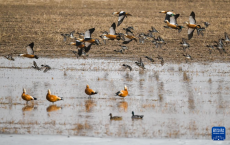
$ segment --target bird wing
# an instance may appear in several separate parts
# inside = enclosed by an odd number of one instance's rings
[[[83,49],[85,48],[78,48],[78,55],[81,56],[82,55],[84,50]]]
[[[119,91],[115,94],[118,95],[122,94],[121,93],[121,91]]]
[[[182,43],[185,44],[186,42],[184,38],[182,38]]]
[[[193,37],[193,33],[195,29],[193,28],[188,28],[188,40],[189,40]]]
[[[210,24],[208,22],[204,22],[204,24],[206,27],[207,28]]]
[[[164,64],[164,60],[162,58],[161,63],[162,67]]]
[[[124,41],[123,44],[127,44],[133,40],[125,36],[122,37],[124,37]]]
[[[123,21],[125,17],[125,12],[120,12],[119,15],[118,21],[118,25],[116,26],[119,26]]]
[[[151,28],[153,32],[155,29],[152,25]]]
[[[35,68],[38,68],[37,64],[34,60],[33,62],[33,66],[34,64]]]
[[[229,40],[228,34],[225,32],[225,39],[228,40]]]
[[[92,43],[86,42],[85,43],[85,51],[86,53],[89,52],[90,48],[91,50]]]
[[[64,43],[66,41],[66,37],[65,34],[60,34],[64,37],[63,38]]]
[[[143,37],[139,37],[139,43],[144,43],[145,39]]]
[[[200,33],[202,36],[204,35],[202,31],[202,28],[200,28],[198,29],[197,30],[198,37]]]
[[[126,33],[127,35],[134,36],[134,34],[129,30],[130,31],[126,31]]]
[[[74,53],[77,58],[78,56],[78,52],[77,51],[73,51],[72,49],[72,53]]]
[[[177,19],[180,15],[181,14],[177,14],[175,16],[175,20],[177,26]]]
[[[82,44],[82,42],[80,40],[76,40],[76,46],[78,46]]]
[[[127,66],[130,70],[131,71],[132,71],[132,67],[128,65]]]
[[[129,38],[130,37],[124,36],[124,40],[125,39],[124,41],[129,41],[133,40]]]
[[[74,37],[75,30],[71,32],[69,36],[72,37]]]
[[[170,24],[176,25],[177,24],[176,21],[175,16],[173,15],[170,16],[170,22],[169,20]]]
[[[12,53],[8,55],[10,59],[11,58],[12,60],[13,57],[12,56],[13,54]]]
[[[151,27],[153,32],[159,32],[154,28],[156,27],[151,26],[153,27]]]
[[[110,33],[108,34],[113,35],[115,35],[116,31],[115,32],[116,28],[116,24],[114,23],[113,23],[110,28]]]
[[[87,30],[84,35],[84,39],[91,39],[91,35],[95,30],[95,28],[90,28],[92,29]]]
[[[125,41],[125,37],[123,33],[121,33],[120,36],[123,41]]]
[[[222,39],[219,39],[219,43],[220,45],[224,45]]]
[[[164,40],[161,36],[160,38],[161,39],[159,40],[164,42]]]
[[[165,18],[165,22],[167,19],[170,23],[170,16],[172,15],[166,14]]]
[[[52,68],[50,67],[47,65],[46,64],[45,70],[43,72],[45,73]]]
[[[196,14],[192,11],[189,17],[189,23],[192,24],[196,24],[195,15]]]
[[[29,54],[33,55],[34,53],[33,49],[34,45],[33,41],[31,44],[30,44],[26,47],[27,51],[27,54]]]
[[[144,62],[143,64],[141,57],[140,59],[140,63],[143,68],[144,66]]]

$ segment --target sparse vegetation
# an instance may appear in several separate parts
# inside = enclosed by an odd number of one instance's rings
[[[125,10],[133,15],[128,18],[117,28],[117,32],[123,32],[122,27],[133,26],[135,36],[142,32],[147,33],[153,25],[160,33],[155,33],[155,37],[159,35],[168,43],[161,48],[155,48],[153,44],[149,41],[143,44],[136,42],[132,42],[128,44],[129,50],[124,54],[117,54],[112,50],[119,48],[117,43],[121,44],[121,41],[109,41],[106,45],[102,44],[98,46],[93,46],[89,54],[90,57],[116,56],[135,57],[146,55],[146,52],[154,57],[158,54],[162,56],[166,62],[186,62],[182,55],[183,51],[180,45],[181,38],[187,38],[187,28],[183,28],[182,32],[178,34],[177,31],[163,28],[165,15],[158,11],[172,9],[181,16],[178,19],[178,23],[186,27],[183,23],[188,20],[191,11],[196,12],[196,17],[197,23],[203,26],[203,21],[207,21],[212,24],[207,28],[203,37],[199,36],[195,33],[193,38],[189,41],[191,46],[187,52],[195,59],[190,62],[199,61],[230,61],[229,55],[225,54],[220,55],[216,49],[211,55],[206,45],[211,44],[224,36],[224,32],[229,32],[230,28],[228,14],[229,2],[224,0],[216,1],[185,1],[181,0],[177,1],[139,1],[133,0],[129,1],[123,0],[110,1],[104,0],[91,1],[73,0],[69,1],[57,0],[51,1],[17,0],[15,1],[1,1],[0,4],[1,13],[0,32],[1,56],[12,52],[17,54],[25,51],[25,46],[31,42],[35,42],[35,50],[37,55],[54,57],[61,56],[76,57],[68,50],[76,48],[67,45],[71,40],[64,42],[61,33],[68,33],[74,30],[77,32],[84,32],[88,29],[94,27],[96,29],[92,36],[93,38],[97,38],[102,41],[99,37],[102,31],[108,31],[110,26],[113,22],[117,22],[117,17],[112,15],[112,11]],[[226,47],[226,51],[229,52],[229,47]]]

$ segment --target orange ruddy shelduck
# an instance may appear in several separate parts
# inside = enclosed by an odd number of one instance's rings
[[[50,89],[49,89],[47,94],[46,97],[47,100],[54,103],[55,102],[60,100],[64,100],[63,99],[62,97],[55,96],[57,95],[52,95]]]
[[[86,52],[87,54],[91,48],[91,47],[93,43],[85,42],[85,45],[84,42],[79,41],[81,40],[76,40],[76,42],[71,42],[70,45],[74,45],[77,46],[78,51],[76,52],[78,53],[74,54],[78,56],[76,57],[81,56],[86,56]]]
[[[119,91],[115,94],[118,96],[122,97],[126,97],[128,94],[128,90],[126,86],[125,85],[124,90]]]
[[[113,23],[110,28],[110,30],[109,34],[105,33],[100,36],[104,41],[105,45],[106,44],[106,40],[116,40],[114,39],[119,40],[121,39],[121,36],[120,35],[116,33],[116,25],[117,24]]]
[[[27,53],[25,54],[20,54],[19,56],[30,58],[34,58],[38,59],[38,56],[34,55],[34,49],[33,51],[34,43],[33,41],[32,43],[31,43],[26,47],[27,51]]]
[[[135,40],[137,43],[137,41],[136,37],[135,37],[131,35],[123,34],[125,35],[122,35],[123,40],[124,40],[123,44],[127,44],[133,40]]]
[[[95,31],[95,28],[92,28],[88,30],[84,33],[84,40],[81,42],[85,42],[92,43],[97,45],[101,44],[100,43],[98,39],[95,39],[91,38],[92,33]]]
[[[173,15],[166,15],[166,20],[165,21],[167,24],[168,25],[163,27],[167,28],[176,29],[178,30],[178,33],[180,33],[182,29],[183,28],[185,28],[183,26],[179,26],[177,23],[177,18],[181,15],[179,14],[175,14],[177,15],[171,14]]]
[[[86,92],[87,96],[88,94],[91,99],[91,95],[97,94],[99,92],[96,92],[88,87],[90,86],[88,85],[86,85],[85,94]]]
[[[189,17],[189,22],[185,22],[188,28],[188,40],[189,40],[193,37],[193,33],[196,28],[197,30],[198,36],[200,31],[198,30],[201,29],[201,26],[196,24],[195,15],[196,14],[192,11]]]
[[[123,22],[124,18],[128,16],[133,16],[129,13],[127,13],[123,11],[119,11],[121,12],[113,12],[113,14],[119,14],[118,22],[117,27]]]
[[[26,93],[25,95],[26,91],[27,90],[23,89],[23,92],[21,96],[23,100],[27,101],[27,105],[28,103],[28,101],[35,100],[37,100],[37,98],[35,98],[27,94]]]

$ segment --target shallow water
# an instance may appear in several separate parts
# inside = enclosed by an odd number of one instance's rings
[[[230,65],[227,63],[203,63],[171,64],[165,63],[164,67],[159,64],[153,64],[144,59],[146,70],[141,70],[134,63],[135,60],[123,59],[102,59],[48,58],[40,58],[36,61],[38,65],[45,64],[50,65],[52,69],[46,73],[31,68],[33,60],[25,58],[16,58],[16,61],[10,61],[0,57],[0,89],[1,93],[0,98],[0,133],[33,134],[54,134],[105,137],[136,137],[159,138],[166,138],[211,139],[211,128],[214,126],[225,126],[228,133],[230,129],[230,99],[229,95],[230,89]],[[60,101],[53,104],[46,100],[47,89],[51,89],[51,93],[63,97],[65,101]],[[26,106],[26,102],[21,99],[22,89],[26,88],[28,94],[39,99],[37,101],[31,102]],[[114,96],[116,92],[124,88],[124,85],[128,86],[129,94],[125,99]],[[84,91],[86,84],[99,93],[91,98],[90,100]],[[144,115],[144,119],[140,120],[131,120],[131,114],[132,110],[137,114]],[[109,117],[109,113],[123,117],[121,121],[110,121]],[[122,66],[123,62],[133,67],[133,71],[125,70]],[[227,140],[230,135],[226,133]]]

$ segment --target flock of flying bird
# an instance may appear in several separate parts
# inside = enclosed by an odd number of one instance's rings
[[[141,33],[136,37],[135,37],[133,33],[134,28],[132,26],[122,29],[126,32],[124,33],[117,33],[116,31],[116,27],[118,27],[122,23],[125,18],[132,15],[123,11],[119,11],[121,12],[115,12],[113,13],[114,15],[119,14],[118,19],[118,24],[112,23],[111,27],[109,28],[109,32],[105,31],[104,30],[100,36],[99,36],[103,41],[105,45],[107,40],[123,40],[123,45],[118,45],[122,48],[118,50],[113,50],[116,52],[122,53],[128,49],[128,47],[124,44],[127,44],[133,41],[133,40],[137,42],[138,38],[139,39],[139,43],[144,43],[146,39],[147,40],[151,40],[151,41],[155,46],[156,48],[160,47],[161,48],[166,43],[163,38],[159,35],[156,39],[153,33],[157,33],[160,31],[158,31],[153,27],[151,27],[151,31],[150,29],[147,34]],[[64,37],[64,41],[66,41],[68,37],[75,40],[75,42],[70,42],[70,45],[72,45],[76,46],[78,51],[72,51],[77,57],[81,56],[85,57],[88,55],[86,55],[90,50],[92,45],[94,44],[99,45],[100,41],[97,39],[93,39],[91,36],[92,34],[95,30],[95,28],[91,28],[84,33],[79,33],[78,31],[79,36],[78,38],[74,37],[74,35],[75,31],[74,31],[69,34],[60,34]],[[206,28],[211,24],[207,22],[203,22],[205,27],[200,27],[202,26],[197,24],[196,25],[195,13],[192,11],[189,17],[189,22],[185,22],[185,23],[188,28],[188,40],[192,39],[194,31],[196,30],[198,35],[205,35],[202,33],[206,30],[204,29]],[[181,15],[175,13],[171,11],[163,11],[159,12],[165,14],[165,19],[164,21],[166,24],[165,28],[178,30],[178,33],[180,33],[184,27],[177,24],[177,18]],[[214,48],[218,49],[221,54],[222,54],[222,52],[226,53],[224,46],[225,46],[224,41],[229,44],[230,40],[227,33],[225,31],[225,39],[219,39],[219,42],[213,41],[217,44],[213,45],[206,45],[209,49],[210,55],[211,53]],[[189,43],[186,42],[186,39],[182,38],[182,42],[180,44],[182,45],[184,52],[190,47]],[[141,57],[139,62],[135,62],[135,64],[144,69],[145,69],[142,59],[141,60]],[[190,55],[186,53],[187,54],[183,54],[187,63],[190,58],[192,61],[192,57]],[[157,58],[161,61],[161,65],[164,65],[164,59],[160,56],[159,55],[155,58]],[[152,62],[154,62],[154,59],[148,56],[144,56],[146,58]],[[132,68],[132,67],[126,64],[123,64],[124,67],[130,69],[131,72]]]
[[[75,30],[69,34],[61,34],[66,42],[68,37],[76,41],[68,43],[77,47],[77,51],[71,51],[78,57],[82,56],[86,57],[91,48],[91,46],[95,44],[98,45],[100,44],[100,40],[91,38],[92,33],[95,31],[95,28],[91,28],[84,33],[76,33],[79,35],[79,39],[74,36]],[[105,45],[107,40],[123,40],[123,45],[120,45],[121,49],[113,51],[122,53],[126,50],[129,48],[124,44],[127,44],[134,40],[134,41],[138,42],[132,31],[135,29],[132,27],[122,28],[126,32],[125,34],[121,33],[116,33],[116,24],[112,23],[111,27],[109,28],[109,32],[105,31],[101,33],[103,33],[100,37],[104,42]],[[140,43],[144,43],[146,39],[147,40],[152,39],[152,43],[157,47],[166,44],[165,40],[160,36],[156,37],[152,34],[159,32],[153,27],[151,27],[147,34],[142,33],[138,35],[139,41]],[[159,13],[163,13],[166,15],[164,21],[167,25],[163,28],[173,29],[177,29],[179,34],[184,27],[177,24],[177,18],[181,15],[175,13],[171,11],[162,11]],[[196,24],[195,13],[192,11],[189,17],[189,22],[185,22],[188,29],[188,40],[190,40],[193,36],[194,31],[197,30],[197,34],[203,36],[203,31],[205,31],[205,28],[200,26]],[[225,39],[221,39],[214,45],[207,45],[211,54],[214,48],[217,48],[222,55],[222,51],[226,53],[224,46],[230,42],[230,40],[227,33],[225,31]],[[38,56],[34,54],[33,46],[34,48],[34,44],[33,42],[26,47],[27,53],[18,55],[22,57],[33,58],[38,59]],[[125,18],[132,15],[123,11],[118,12],[113,12],[114,15],[118,14],[118,22],[117,27],[122,23]],[[52,95],[49,89],[45,99],[51,102],[55,102],[63,99],[64,98]],[[51,67],[47,65],[42,65],[39,68],[34,60],[32,68],[39,70],[45,68],[44,73],[51,69]],[[37,100],[37,99],[27,94],[25,89],[23,88],[22,99],[28,102],[28,101],[33,100]],[[128,89],[125,85],[124,90],[122,90],[117,92],[116,95],[125,98],[128,94]],[[85,92],[91,99],[91,95],[98,94],[94,90],[90,89],[87,84]],[[190,46],[183,37],[181,42],[184,52]],[[142,69],[146,69],[143,62],[141,57],[139,61],[134,63]],[[164,58],[158,55],[157,58],[161,61],[161,65],[164,65]],[[143,115],[134,115],[134,112],[131,113],[133,114],[132,118],[143,118]],[[122,117],[117,116],[113,116],[109,113],[110,119],[119,119]],[[188,54],[184,54],[186,61],[193,58]],[[5,57],[9,60],[14,60],[11,53]],[[144,57],[154,63],[154,59],[148,56]],[[124,67],[132,70],[132,67],[126,64],[123,64]],[[204,22],[206,29],[210,25],[208,22]],[[226,44],[223,43],[226,42]]]

